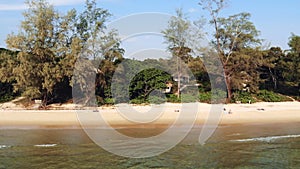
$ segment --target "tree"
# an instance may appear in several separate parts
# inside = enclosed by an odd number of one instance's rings
[[[85,10],[80,14],[79,15],[76,24],[75,24],[77,36],[79,36],[81,40],[82,44],[82,46],[86,49],[88,54],[90,58],[94,60],[104,55],[105,50],[116,42],[114,38],[115,36],[114,32],[109,32],[110,36],[107,36],[105,33],[106,28],[105,24],[108,20],[111,15],[107,10],[100,8],[98,8],[95,0],[87,0],[85,6]]]
[[[291,49],[289,50],[293,53],[296,54],[300,54],[300,36],[298,36],[293,33],[292,32],[291,38],[290,36],[288,44]]]
[[[18,64],[16,60],[17,52],[13,52],[6,49],[2,49],[1,47],[0,52],[0,102],[3,102],[8,101],[14,98],[18,93],[16,90],[14,93],[13,86],[15,82],[15,79],[12,72],[14,65]]]
[[[17,34],[12,33],[8,36],[6,41],[9,48],[14,50],[19,51],[17,58],[18,63],[12,72],[16,80],[15,90],[20,90],[26,96],[32,99],[37,98],[42,99],[43,106],[52,101],[58,95],[62,93],[69,93],[70,97],[72,90],[70,84],[73,77],[73,72],[75,63],[78,57],[90,49],[95,46],[94,40],[99,37],[99,33],[104,27],[104,23],[109,15],[107,11],[100,8],[96,8],[95,0],[92,1],[86,0],[86,8],[83,13],[78,15],[75,10],[70,10],[66,15],[62,15],[55,11],[52,5],[43,0],[31,0],[26,2],[29,7],[29,9],[23,13],[24,19],[21,25],[21,31]]]
[[[145,66],[141,61],[137,60],[128,59],[124,59],[121,64],[119,64],[117,68],[116,68],[113,76],[111,80],[111,85],[112,97],[114,98],[114,102],[117,103],[128,103],[130,100],[130,85],[131,81],[141,70],[145,69]]]
[[[106,23],[111,15],[107,10],[97,7],[95,0],[91,1],[87,1],[85,11],[78,16],[78,19],[75,25],[76,29],[76,34],[80,39],[84,50],[83,55],[81,55],[82,62],[77,62],[77,67],[78,69],[76,75],[73,79],[74,85],[78,85],[78,89],[87,94],[85,100],[89,100],[91,99],[89,95],[93,95],[93,91],[89,91],[89,89],[85,86],[92,86],[91,88],[96,90],[95,93],[97,96],[97,100],[99,103],[103,103],[105,98],[110,98],[111,96],[110,86],[112,77],[118,63],[120,63],[123,59],[124,50],[120,46],[120,40],[116,30],[106,30]],[[86,82],[88,76],[96,76],[95,84],[86,85],[95,81],[90,78],[91,82]]]
[[[142,98],[143,100],[147,100],[147,97],[148,99],[150,93],[155,90],[162,90],[166,88],[166,82],[170,81],[172,79],[170,75],[164,71],[153,68],[149,69],[146,69],[140,72],[135,76],[131,82],[130,87],[130,99]]]
[[[261,48],[246,48],[238,52],[233,53],[231,58],[230,59],[227,63],[227,71],[230,73],[226,75],[231,78],[230,84],[231,88],[231,91],[240,93],[241,91],[253,93],[257,93],[259,89],[259,85],[261,81],[260,76],[259,68],[260,68],[262,64],[263,52],[259,49]]]
[[[2,49],[1,47],[0,52],[0,82],[5,83],[11,83],[15,81],[16,80],[13,73],[13,69],[15,65],[18,65],[17,56],[18,52],[14,52],[6,49]]]
[[[198,56],[194,58],[191,58],[188,64],[188,68],[191,70],[197,81],[197,84],[200,84],[200,87],[206,91],[211,90],[211,84],[208,73],[205,66],[203,62],[203,58],[202,58],[199,56]]]
[[[52,6],[42,0],[38,1],[27,1],[29,8],[24,14],[24,20],[21,25],[21,30],[18,35],[12,34],[8,35],[7,42],[8,47],[15,50],[20,51],[17,58],[20,63],[13,70],[17,82],[15,86],[15,90],[21,90],[25,96],[32,98],[42,98],[44,104],[46,104],[49,96],[52,92],[56,83],[62,79],[62,76],[59,65],[60,58],[56,57],[55,54],[54,47],[59,40],[56,37],[56,28],[59,27],[59,16]]]
[[[288,45],[290,46],[290,50],[288,52],[285,57],[282,58],[279,65],[282,72],[282,77],[285,84],[286,85],[290,86],[292,90],[285,90],[285,92],[289,91],[293,91],[288,94],[291,94],[297,96],[300,94],[300,36],[294,34],[293,33],[289,39]]]
[[[182,61],[186,63],[187,63],[192,59],[191,54],[193,49],[191,44],[195,43],[195,39],[199,40],[202,36],[198,31],[193,30],[191,22],[187,20],[186,16],[183,14],[182,9],[177,9],[176,12],[176,16],[172,16],[169,22],[168,28],[162,32],[166,41],[164,42],[168,44],[168,50],[172,53],[173,57],[172,59],[176,59],[177,65],[177,76],[178,81],[177,88],[178,99],[180,96],[180,91],[181,85],[182,85],[180,80],[183,72],[182,67]]]
[[[112,78],[116,69],[119,64],[120,63],[124,60],[123,55],[125,51],[120,46],[119,42],[116,42],[113,46],[109,46],[108,49],[101,60],[98,67],[98,71],[96,77],[96,94],[98,97],[98,102],[104,102],[104,98],[112,98],[111,89]],[[109,37],[114,38],[114,35]]]
[[[214,40],[212,41],[217,51],[223,66],[224,70],[224,76],[226,84],[227,90],[227,97],[230,102],[232,95],[232,85],[237,84],[232,80],[241,80],[232,77],[232,75],[237,73],[241,73],[242,70],[233,68],[232,66],[237,66],[234,61],[241,51],[242,55],[246,54],[242,50],[253,47],[261,42],[257,37],[259,33],[251,21],[249,21],[250,17],[250,13],[241,13],[227,17],[228,18],[219,17],[220,12],[226,5],[226,1],[222,0],[201,0],[200,4],[203,8],[203,9],[208,11],[211,17],[210,23],[214,26]],[[244,71],[248,77],[252,76],[245,70]],[[239,72],[232,72],[234,71],[241,71]]]
[[[276,91],[278,88],[278,84],[281,79],[282,81],[282,71],[280,70],[283,70],[281,66],[282,65],[282,61],[285,56],[285,55],[281,48],[279,47],[272,47],[268,50],[263,52],[263,62],[261,67],[259,71],[260,71],[260,77],[264,83],[262,88],[264,89]]]

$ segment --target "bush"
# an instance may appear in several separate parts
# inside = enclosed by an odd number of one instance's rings
[[[167,101],[169,102],[176,103],[180,103],[181,102],[180,98],[176,97],[178,96],[174,94],[168,94],[167,97]]]
[[[221,103],[225,102],[226,96],[226,91],[221,90],[217,89],[215,90],[203,93],[200,93],[199,96],[199,100],[200,102],[209,103],[213,103],[211,102],[217,103]]]
[[[209,103],[211,102],[211,92],[206,92],[204,93],[199,93],[199,100],[200,102]]]
[[[113,98],[105,98],[104,100],[104,104],[109,105],[113,105],[115,102]]]
[[[241,91],[233,93],[233,96],[232,101],[235,102],[240,101],[242,103],[249,103],[250,100],[251,103],[255,103],[256,101],[256,100],[252,95],[252,94],[248,92],[244,92]]]
[[[227,95],[227,91],[225,91],[220,89],[216,89],[212,91],[211,94],[211,102],[218,103],[224,103],[226,101]]]
[[[0,81],[0,103],[7,102],[12,100],[18,96],[18,93],[14,93],[13,90],[13,85],[9,83],[1,83]]]
[[[168,100],[164,97],[154,96],[149,96],[149,102],[152,104],[161,104],[166,102]]]
[[[291,99],[287,97],[280,94],[275,93],[272,91],[262,90],[257,94],[257,98],[262,101],[269,102],[277,102],[288,101],[292,101]]]
[[[147,103],[147,101],[141,98],[137,98],[130,100],[130,103],[133,104],[140,104]]]
[[[7,95],[2,95],[0,98],[0,103],[2,103],[10,101],[14,99],[15,97],[9,94],[5,94]]]
[[[115,100],[112,98],[103,98],[99,96],[96,96],[97,103],[99,106],[104,105],[111,105],[115,104]]]
[[[198,100],[197,96],[190,94],[181,94],[181,102],[185,103],[198,102],[199,98]]]

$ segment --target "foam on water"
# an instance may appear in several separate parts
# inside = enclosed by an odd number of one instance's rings
[[[56,144],[41,144],[37,145],[33,145],[36,147],[54,147],[58,145]]]
[[[255,141],[266,142],[271,142],[279,139],[290,138],[296,138],[300,137],[300,135],[286,135],[284,136],[277,136],[261,137],[256,138],[242,139],[232,140],[230,141],[237,142],[251,142]]]
[[[10,146],[4,145],[0,145],[0,149],[7,148],[11,147]]]

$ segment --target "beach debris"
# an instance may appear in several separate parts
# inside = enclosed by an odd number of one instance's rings
[[[265,109],[263,108],[259,108],[256,110],[261,111],[265,111]]]
[[[34,100],[34,103],[32,108],[38,110],[36,109],[40,109],[42,106],[42,100],[36,100],[38,99]]]
[[[175,109],[174,112],[179,112],[180,110],[179,109]]]
[[[225,107],[224,109],[223,107],[223,113],[226,114],[232,114],[232,112],[230,108],[228,112]]]

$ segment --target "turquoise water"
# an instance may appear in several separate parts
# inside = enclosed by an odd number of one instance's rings
[[[65,169],[76,168],[112,168],[110,169],[125,168],[137,169],[140,168],[177,168],[181,169],[210,168],[296,168],[300,168],[300,124],[285,124],[279,125],[276,124],[272,125],[231,126],[219,127],[211,139],[204,146],[197,144],[197,138],[201,128],[197,127],[189,134],[187,138],[178,145],[169,151],[155,157],[140,159],[132,159],[114,155],[102,149],[91,141],[81,129],[0,129],[0,168],[11,169],[28,169],[43,168],[48,169],[67,168]],[[146,129],[121,129],[128,133],[149,133],[153,132],[154,128]]]

